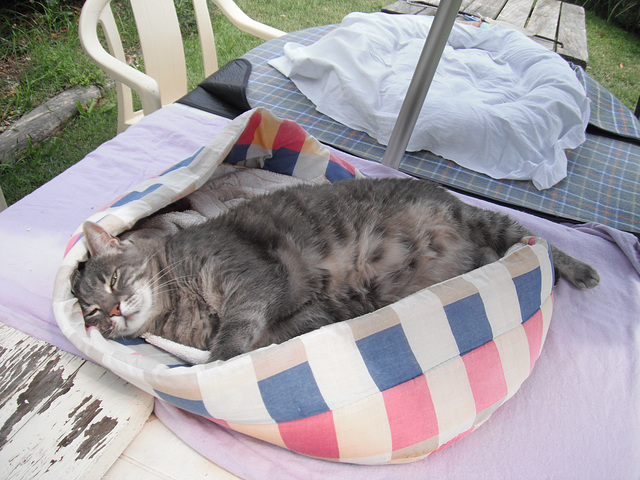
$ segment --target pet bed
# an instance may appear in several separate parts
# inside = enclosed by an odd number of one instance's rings
[[[374,464],[407,462],[425,457],[471,432],[517,391],[531,371],[544,342],[552,311],[553,266],[546,241],[529,237],[497,262],[424,290],[373,313],[317,330],[279,345],[274,345],[222,362],[191,366],[139,340],[112,341],[104,339],[95,328],[86,329],[76,301],[70,291],[70,275],[87,254],[80,232],[73,236],[57,275],[53,298],[54,312],[62,332],[84,354],[144,390],[169,403],[237,431],[312,457],[351,463]],[[311,181],[324,178],[334,181],[361,176],[357,170],[334,156],[292,122],[280,120],[260,108],[240,116],[192,156],[128,192],[91,218],[116,235],[132,228],[136,222],[202,187],[215,173],[220,163],[265,169]]]

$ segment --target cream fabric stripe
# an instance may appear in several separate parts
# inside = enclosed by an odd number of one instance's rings
[[[253,437],[284,448],[287,448],[281,435],[277,424],[268,424],[254,425],[231,422],[227,422],[227,425],[232,429],[236,431]]]
[[[550,325],[553,310],[553,306],[554,298],[552,293],[545,301],[542,305],[541,309],[543,320],[543,326],[542,341],[541,348],[544,348],[544,344]]]
[[[250,356],[245,355],[223,363],[217,362],[199,372],[198,381],[206,410],[215,418],[222,419],[231,422],[258,424],[265,424],[274,423],[265,406],[260,393],[252,361]]]
[[[423,372],[428,370],[459,355],[459,350],[443,307],[438,297],[432,292],[428,290],[423,290],[396,303],[391,306],[401,320],[402,326],[411,349]]]
[[[324,176],[329,162],[328,149],[325,155],[320,155],[320,151],[315,154],[311,153],[300,153],[294,167],[292,174],[292,176],[311,181],[316,178]]]
[[[328,407],[332,410],[339,408],[356,400],[377,393],[378,389],[375,383],[371,377],[358,349],[349,326],[342,322],[301,337],[305,348],[309,364],[319,389]],[[326,355],[329,350],[332,355]]]
[[[509,398],[516,392],[523,382],[530,375],[530,357],[528,340],[524,328],[520,325],[512,330],[494,339],[501,361],[508,393]]]
[[[540,240],[541,242],[531,247],[533,252],[538,259],[540,266],[542,282],[541,289],[541,302],[544,302],[553,289],[553,285],[552,281],[553,277],[553,273],[549,256],[548,244],[544,241]]]
[[[391,434],[388,422],[384,400],[381,392],[333,411],[334,422],[341,460],[346,459],[360,463],[375,463],[388,462],[391,457],[392,445]]]
[[[134,363],[128,363],[131,359],[132,355],[126,354],[121,354],[115,351],[113,346],[100,348],[103,353],[100,362],[101,365],[142,390],[152,395],[157,396],[152,387],[145,379],[145,369]]]
[[[458,357],[430,371],[425,374],[432,399],[438,422],[439,432],[439,440],[441,445],[451,440],[473,426],[476,416],[475,403],[463,360]]]
[[[247,151],[246,160],[240,164],[253,168],[262,168],[261,162],[264,158],[271,155],[271,150],[266,148],[261,145],[251,144]]]
[[[154,388],[166,394],[189,400],[202,400],[202,394],[198,384],[197,373],[198,368],[185,368],[181,370],[176,370],[174,376],[169,368],[158,368],[151,370],[144,371],[144,378],[146,382]]]
[[[361,339],[372,335],[381,331],[399,324],[400,320],[394,310],[389,306],[387,306],[368,314],[349,320],[348,324],[351,328],[353,337],[357,341]]]
[[[281,344],[276,348],[265,348],[253,351],[249,354],[252,359],[256,379],[260,381],[290,369],[307,361],[306,352],[300,336],[295,338]]]
[[[508,269],[503,265],[497,262],[485,266],[480,269],[461,276],[476,287],[482,299],[487,317],[490,323],[494,338],[512,329],[521,323],[521,312],[516,289]]]
[[[516,277],[529,272],[537,267],[538,267],[538,261],[533,254],[531,256],[531,247],[526,247],[517,250],[499,260],[499,262],[506,266],[513,277]]]
[[[435,436],[407,447],[393,451],[391,463],[406,463],[415,461],[424,458],[434,452],[440,447],[439,436]]]
[[[459,276],[438,284],[431,286],[430,290],[437,295],[444,306],[446,306],[456,302],[462,299],[478,293],[474,285],[465,280],[462,276]]]

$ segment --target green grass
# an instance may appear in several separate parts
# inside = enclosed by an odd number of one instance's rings
[[[587,73],[606,87],[627,106],[633,111],[640,94],[640,36],[633,34],[612,26],[611,24],[587,11],[587,37],[589,53],[589,63],[587,67]]]
[[[17,12],[0,9],[0,129],[54,95],[72,86],[94,84],[104,88],[110,81],[83,53],[78,39],[77,22],[81,0],[44,0],[37,12]],[[70,123],[60,134],[32,147],[12,165],[0,165],[0,182],[8,204],[15,202],[78,161],[116,133],[115,91],[106,88],[105,96]],[[591,14],[587,14],[587,29],[590,60],[587,72],[608,88],[632,110],[640,93],[640,38],[619,29]],[[309,2],[298,0],[237,0],[238,5],[253,18],[285,31],[293,31],[320,24],[337,23],[350,11],[378,11],[390,0],[316,0]],[[213,6],[213,20],[220,66],[262,43],[259,39],[239,31]],[[190,0],[176,0],[184,34],[190,87],[194,87],[203,77],[199,46],[195,33],[195,22],[191,19]],[[135,42],[136,37],[126,0],[113,2],[127,52],[135,63],[143,63]]]
[[[116,115],[115,92],[110,92],[107,99],[95,104],[90,102],[87,107],[82,109],[80,115],[71,120],[61,135],[53,136],[36,145],[30,145],[24,154],[17,159],[12,165],[0,164],[0,182],[8,205],[17,201],[79,161],[97,146],[110,139],[116,135]]]

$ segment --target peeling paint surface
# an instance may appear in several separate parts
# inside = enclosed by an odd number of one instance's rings
[[[153,398],[97,365],[86,361],[0,324],[0,478],[23,479],[100,479],[143,426],[153,407]]]

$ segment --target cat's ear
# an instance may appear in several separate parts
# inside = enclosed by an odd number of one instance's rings
[[[115,252],[120,249],[120,241],[117,237],[113,236],[97,224],[86,220],[83,225],[83,232],[85,236],[89,252],[92,257],[97,257],[106,254]]]

